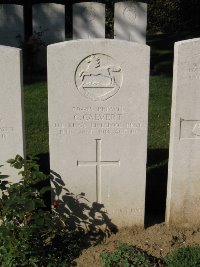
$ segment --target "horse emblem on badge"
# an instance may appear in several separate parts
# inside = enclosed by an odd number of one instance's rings
[[[76,70],[75,77],[76,86],[79,92],[85,97],[95,101],[99,100],[104,101],[114,96],[118,92],[122,85],[123,76],[122,74],[122,70],[118,63],[111,57],[107,55],[103,54],[92,54],[81,61],[78,66]]]

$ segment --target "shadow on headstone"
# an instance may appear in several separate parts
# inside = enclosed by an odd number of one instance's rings
[[[35,54],[34,58],[35,65],[39,70],[46,69],[47,61],[47,54],[46,49],[47,45],[60,42],[65,41],[65,9],[64,5],[52,3],[43,3],[41,4],[37,4],[33,5],[32,13],[33,19],[33,42],[35,41],[36,46],[38,46],[34,48],[38,49]]]
[[[145,211],[145,228],[155,224],[164,222],[165,220],[166,195],[167,191],[167,187],[168,153],[168,149],[148,149],[147,166],[146,194]]]
[[[84,235],[84,242],[86,247],[91,245],[98,244],[107,237],[114,233],[115,234],[118,230],[116,226],[112,223],[105,210],[104,205],[95,202],[91,203],[87,200],[85,195],[82,191],[79,195],[75,195],[66,188],[64,183],[60,175],[51,170],[51,181],[54,188],[52,195],[52,200],[58,200],[59,204],[57,208],[58,214],[63,220],[65,224],[66,228]]]
[[[77,3],[73,5],[73,39],[81,39],[100,38],[105,38],[105,5],[101,3],[89,2],[86,2],[82,3]]]
[[[121,2],[115,3],[114,27],[114,31],[115,39],[121,39],[144,44],[146,43],[146,39],[147,17],[147,5],[146,3],[138,2],[124,1],[126,2]]]
[[[23,6],[11,4],[1,4],[0,7],[0,45],[3,45],[15,47],[20,47],[22,42],[24,41],[24,25],[23,10]]]
[[[166,34],[162,33],[163,34],[150,34],[148,37],[147,46],[148,44],[151,48],[151,75],[163,75],[167,77],[172,77],[173,71],[174,46],[174,43],[181,40],[194,38],[198,38],[200,36],[200,32],[199,30],[197,31],[192,31],[178,32]]]
[[[65,37],[65,9],[63,5],[50,3],[45,3],[41,4],[35,4],[33,7],[33,31],[40,32],[38,31],[43,31],[43,37],[42,35],[43,40],[46,44],[50,44],[59,42],[64,41]]]

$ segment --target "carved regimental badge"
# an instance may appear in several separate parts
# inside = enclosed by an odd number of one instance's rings
[[[123,77],[121,68],[117,62],[114,59],[107,55],[101,54],[92,54],[81,61],[76,70],[75,76],[75,80],[76,86],[79,92],[85,97],[95,101],[99,100],[104,101],[114,96],[118,92],[121,87]]]
[[[136,19],[136,10],[134,6],[132,5],[129,6],[124,9],[123,15],[127,18],[128,22],[129,20],[132,24]]]
[[[86,17],[88,21],[93,21],[95,18],[95,12],[94,8],[91,7],[87,10],[86,11],[87,14]]]

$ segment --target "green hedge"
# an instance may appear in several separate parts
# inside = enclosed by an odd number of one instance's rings
[[[197,29],[200,25],[200,16],[199,18],[200,10],[200,0],[148,0],[148,28],[150,32],[154,32],[158,31],[165,32],[172,32],[182,30],[190,30],[192,31]]]
[[[181,27],[181,0],[150,0],[148,6],[148,28],[150,32],[159,32],[157,31],[163,32],[167,32],[172,31]]]

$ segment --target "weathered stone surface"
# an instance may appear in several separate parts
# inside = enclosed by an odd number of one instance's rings
[[[25,40],[24,39],[24,23],[23,10],[23,6],[11,4],[1,4],[0,7],[0,45],[3,45],[16,47],[20,47],[20,42]]]
[[[0,165],[4,165],[0,169],[0,173],[12,176],[10,177],[11,182],[19,180],[18,174],[19,170],[14,169],[10,167],[8,163],[5,162],[9,159],[14,157],[18,154],[24,157],[23,118],[23,108],[22,85],[22,74],[21,53],[20,49],[3,46],[0,46],[0,97],[0,146],[1,150],[0,155]]]
[[[61,177],[69,191],[77,195],[83,192],[90,203],[97,202],[105,205],[108,215],[117,226],[135,225],[143,225],[144,221],[146,168],[147,136],[148,98],[149,68],[149,47],[131,42],[112,40],[97,40],[81,40],[52,45],[48,46],[48,86],[50,146],[50,158],[51,170],[58,179],[54,179],[57,197],[61,200],[65,191],[61,189],[62,183],[56,182]]]
[[[42,40],[48,45],[49,44],[65,41],[65,9],[64,5],[52,3],[44,3],[40,4],[37,4],[33,5],[33,31],[38,32],[43,32],[41,38],[42,36]]]
[[[115,39],[119,39],[131,41],[141,43],[146,43],[146,39],[147,17],[147,5],[146,3],[138,2],[134,2],[128,1],[126,2],[121,2],[115,3],[115,12],[114,27],[114,31]]]
[[[173,89],[171,121],[170,145],[168,179],[168,187],[167,204],[166,219],[167,223],[176,224],[181,224],[186,226],[195,224],[199,224],[200,218],[200,135],[200,80],[200,38],[175,43],[175,49]]]
[[[40,46],[40,52],[36,56],[34,60],[36,61],[35,65],[37,65],[41,67],[46,67],[47,64],[46,59],[46,47],[44,46],[51,44],[64,41],[65,39],[65,6],[60,4],[50,3],[43,3],[41,4],[37,4],[33,5],[32,14],[33,12],[33,32],[37,33],[40,32],[41,36],[40,37],[44,44],[43,46]]]
[[[105,38],[105,4],[92,2],[84,2],[82,3],[77,3],[73,5],[73,39],[81,39],[100,38]]]

